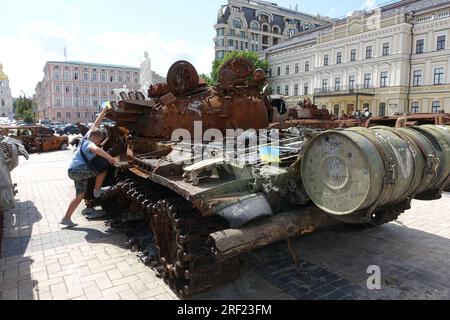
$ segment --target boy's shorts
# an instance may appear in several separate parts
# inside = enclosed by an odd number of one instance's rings
[[[91,169],[86,165],[82,165],[82,166],[71,168],[68,171],[68,175],[70,179],[74,180],[76,191],[76,195],[78,196],[84,193],[86,193],[88,184],[88,180],[97,176],[99,174],[98,173]]]

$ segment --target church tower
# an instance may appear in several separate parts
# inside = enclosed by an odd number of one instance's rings
[[[9,86],[9,79],[7,75],[3,70],[3,66],[1,62],[0,65],[0,117],[12,117],[13,115],[13,102],[11,94],[11,90]]]

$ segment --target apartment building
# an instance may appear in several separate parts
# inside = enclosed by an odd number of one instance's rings
[[[280,7],[274,3],[256,0],[229,0],[228,5],[223,5],[219,11],[218,16],[217,24],[214,26],[216,30],[215,45],[216,58],[223,58],[228,52],[235,51],[253,51],[258,52],[283,42],[296,34],[305,30],[310,30],[325,24],[330,21],[327,17],[314,16],[291,9]]]

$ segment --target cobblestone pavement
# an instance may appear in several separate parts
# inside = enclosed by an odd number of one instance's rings
[[[295,241],[294,249],[302,259],[295,265],[285,243],[279,243],[250,254],[243,259],[243,270],[241,278],[231,283],[194,297],[194,299],[407,299],[415,298],[436,299],[450,299],[450,195],[445,195],[443,199],[431,202],[414,201],[413,209],[402,215],[398,221],[378,228],[366,228],[346,226],[301,237]],[[153,272],[139,261],[135,254],[122,247],[125,236],[107,233],[104,222],[88,222],[81,214],[81,207],[73,218],[81,226],[72,230],[61,230],[58,224],[74,191],[73,183],[66,177],[66,170],[71,154],[71,150],[31,156],[29,161],[22,159],[19,168],[13,172],[13,179],[18,185],[19,194],[17,208],[5,214],[4,237],[0,262],[0,299],[176,299],[175,295]],[[367,268],[375,264],[381,268],[381,290],[368,290],[366,284],[368,277]]]

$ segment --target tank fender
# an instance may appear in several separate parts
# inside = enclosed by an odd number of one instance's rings
[[[229,222],[230,228],[239,228],[243,226],[249,222],[263,216],[272,216],[273,212],[266,197],[262,194],[255,194],[255,195],[242,200],[237,198],[236,202],[224,208],[222,208],[215,213],[216,214],[224,218]]]

